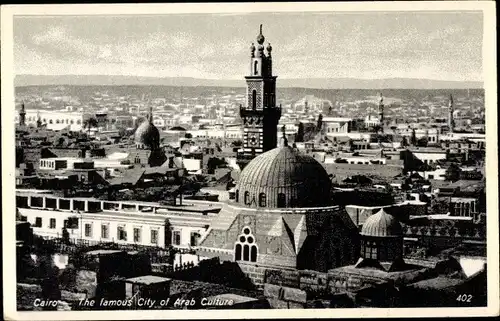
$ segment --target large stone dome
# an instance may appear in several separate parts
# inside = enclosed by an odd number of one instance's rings
[[[250,207],[282,208],[289,207],[318,207],[331,205],[331,182],[324,167],[313,158],[303,154],[291,147],[287,146],[279,148],[275,148],[256,157],[244,168],[240,175],[236,188],[235,202]]]
[[[371,215],[364,223],[361,231],[361,235],[370,236],[382,237],[386,237],[403,236],[403,230],[401,225],[397,219],[392,215],[387,213],[382,209],[375,214]]]
[[[150,120],[145,120],[137,129],[135,133],[135,143],[138,148],[155,149],[159,148],[160,137],[159,130],[152,124]]]

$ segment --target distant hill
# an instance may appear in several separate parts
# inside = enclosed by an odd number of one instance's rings
[[[122,76],[114,75],[110,76],[100,75],[17,75],[14,82],[16,86],[65,85],[88,86],[98,86],[109,85],[120,86],[133,85],[162,86],[183,86],[187,87],[196,86],[231,87],[245,87],[244,77],[240,80],[225,80],[201,79],[186,77],[161,78],[149,77]],[[474,89],[483,88],[483,82],[448,81],[425,79],[397,78],[377,79],[332,78],[282,79],[278,77],[278,86],[284,88],[305,88],[328,89]]]

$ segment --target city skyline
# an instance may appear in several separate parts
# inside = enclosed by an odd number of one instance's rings
[[[389,12],[345,13],[324,12],[316,13],[203,14],[190,14],[134,16],[89,16],[15,17],[14,22],[14,69],[16,74],[51,75],[115,75],[149,77],[190,77],[206,79],[239,79],[248,72],[249,47],[258,33],[258,27],[261,22],[266,42],[271,42],[276,61],[274,69],[281,79],[294,78],[357,78],[361,79],[420,78],[453,81],[483,81],[482,50],[482,12]]]

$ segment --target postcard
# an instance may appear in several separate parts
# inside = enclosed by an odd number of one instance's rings
[[[4,257],[4,319],[11,320],[298,318],[489,316],[499,315],[499,248],[495,2],[485,1],[439,1],[433,2],[103,4],[2,6],[2,194]]]

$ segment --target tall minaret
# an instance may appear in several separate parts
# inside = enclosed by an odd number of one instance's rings
[[[147,120],[152,124],[153,122],[153,110],[151,104],[149,107],[149,112]]]
[[[449,108],[448,113],[449,111],[448,119],[448,123],[449,131],[452,132],[454,131],[455,124],[454,119],[454,111],[453,98],[451,94],[450,93],[449,102]]]
[[[19,124],[20,126],[24,126],[26,125],[25,121],[26,117],[25,105],[23,100],[21,107],[21,109],[19,113]]]
[[[383,96],[381,92],[380,94],[379,101],[379,105],[378,109],[380,125],[381,125],[381,129],[383,132],[384,122],[384,111]]]
[[[40,112],[38,110],[37,115],[37,119],[36,126],[37,128],[41,128],[42,124],[42,121],[40,116]]]
[[[264,52],[264,43],[265,39],[262,33],[262,25],[260,25],[260,31],[257,37],[257,49],[253,42],[250,48],[250,75],[245,76],[247,87],[247,103],[245,107],[240,106],[240,115],[243,121],[244,131],[243,146],[238,152],[237,157],[237,161],[241,169],[251,160],[258,155],[277,147],[277,127],[281,114],[281,107],[277,107],[275,94],[276,90],[276,80],[277,76],[273,76],[272,71],[272,48],[270,42],[267,46],[267,56]]]

